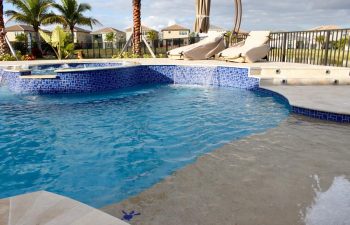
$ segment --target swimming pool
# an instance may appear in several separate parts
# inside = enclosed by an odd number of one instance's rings
[[[257,92],[232,88],[191,86],[164,84],[151,84],[113,91],[86,95],[79,94],[61,95],[16,95],[7,90],[7,87],[0,87],[0,198],[40,190],[46,190],[67,196],[96,207],[100,207],[123,200],[150,187],[180,168],[192,162],[198,157],[234,140],[275,127],[289,115],[289,107],[274,98]]]

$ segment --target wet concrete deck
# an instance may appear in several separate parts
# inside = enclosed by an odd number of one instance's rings
[[[331,86],[263,86],[263,88],[268,89],[281,94],[288,99],[290,104],[294,106],[311,109],[327,112],[340,113],[338,114],[350,115],[350,86],[345,85],[343,86],[336,86]]]
[[[121,210],[136,210],[142,214],[130,223],[136,225],[167,225],[190,224],[211,225],[215,224],[226,225],[238,224],[243,225],[266,224],[270,225],[293,224],[327,225],[332,224],[350,224],[350,207],[346,202],[350,202],[350,181],[350,169],[349,165],[350,157],[349,143],[350,127],[345,125],[323,122],[316,120],[307,120],[303,117],[291,116],[279,126],[264,133],[245,138],[231,143],[198,159],[195,163],[186,167],[139,195],[118,204],[105,207],[101,210],[117,217],[121,217]],[[321,196],[332,196],[323,198]]]

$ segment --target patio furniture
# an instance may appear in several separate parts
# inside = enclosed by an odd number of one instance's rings
[[[227,61],[235,62],[240,63],[253,63],[258,61],[264,58],[268,55],[270,48],[267,42],[269,41],[270,31],[251,31],[249,35],[246,40],[238,43],[229,48],[224,50],[217,55],[219,59]]]
[[[224,39],[222,34],[218,35],[209,36],[202,40],[197,43],[182,47],[171,50],[167,52],[168,57],[172,59],[176,59],[197,60],[201,60],[208,59],[214,56],[220,52],[225,49]]]

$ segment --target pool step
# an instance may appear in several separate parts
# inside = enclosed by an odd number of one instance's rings
[[[326,78],[295,78],[281,77],[278,77],[274,78],[261,78],[260,80],[260,84],[269,86],[270,85],[350,85],[350,79],[346,79]]]
[[[333,85],[350,85],[350,68],[330,68],[326,67],[312,68],[285,68],[281,69],[277,67],[263,68],[262,67],[260,75],[256,76],[261,78],[260,85]]]
[[[23,75],[19,77],[22,79],[57,79],[60,77],[56,75]]]
[[[285,76],[289,77],[298,78],[308,78],[313,77],[318,78],[322,77],[329,78],[350,78],[350,68],[329,68],[325,67],[315,68],[280,68],[277,67],[273,68],[262,68],[260,76],[264,77]]]
[[[59,195],[44,191],[41,191],[32,193],[8,198],[0,200],[0,224],[13,225],[44,225],[48,224],[53,225],[126,225],[128,224],[101,211],[74,200]]]

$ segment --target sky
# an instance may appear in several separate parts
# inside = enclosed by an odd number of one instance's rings
[[[242,29],[246,31],[257,30],[288,31],[310,29],[322,25],[338,25],[344,28],[350,28],[350,0],[242,0],[243,6],[243,12]],[[195,18],[195,0],[142,0],[142,20],[143,24],[158,30],[175,23],[185,26],[192,30]],[[132,0],[81,0],[81,2],[89,3],[92,7],[92,11],[86,15],[92,16],[99,20],[103,25],[94,27],[94,30],[104,27],[112,27],[123,30],[132,24]],[[229,30],[233,29],[234,11],[234,0],[212,0],[211,17],[211,24],[225,28]],[[5,3],[3,10],[12,9],[11,5]]]

